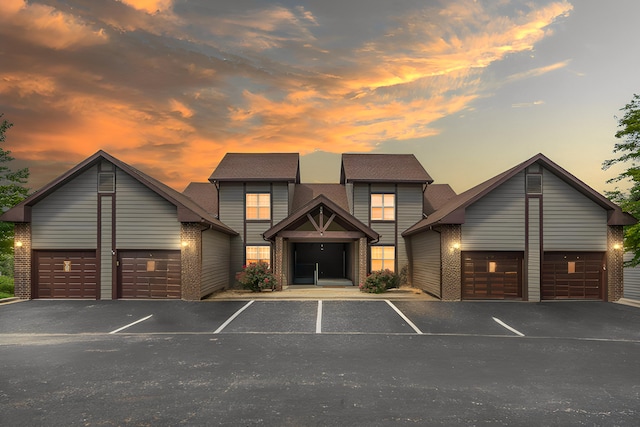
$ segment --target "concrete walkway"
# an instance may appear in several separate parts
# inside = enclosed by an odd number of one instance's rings
[[[381,294],[377,294],[361,292],[357,286],[339,287],[326,287],[293,285],[284,287],[283,291],[273,291],[253,292],[246,290],[227,290],[216,293],[205,299],[217,301],[222,300],[405,300],[438,301],[438,299],[425,293],[418,289],[409,287],[404,287],[397,289],[393,289]]]

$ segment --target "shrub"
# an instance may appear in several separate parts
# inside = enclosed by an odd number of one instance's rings
[[[6,298],[14,296],[14,279],[10,277],[6,276],[0,276],[0,298]]]
[[[364,292],[373,293],[383,293],[388,289],[398,287],[400,279],[398,275],[387,269],[386,270],[374,271],[366,279],[364,284],[360,285],[360,290]]]
[[[255,292],[259,292],[263,289],[269,288],[273,290],[276,286],[276,279],[267,263],[261,262],[243,266],[243,271],[236,276],[238,281],[245,289],[249,289]]]

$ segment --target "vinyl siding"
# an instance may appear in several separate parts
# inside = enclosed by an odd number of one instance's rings
[[[375,184],[371,184],[371,193],[395,193],[396,189],[395,184],[381,183],[373,183]]]
[[[117,229],[116,238],[118,249],[131,249],[180,250],[180,224],[177,219],[177,211],[176,207],[142,184],[129,175],[118,169],[116,170],[116,225]]]
[[[353,185],[353,206],[354,216],[363,223],[367,225],[369,224],[370,197],[369,188],[368,184],[357,184],[357,183]]]
[[[422,184],[398,184],[397,189],[396,211],[397,229],[399,234],[407,229],[422,219],[423,207],[422,203],[423,197]],[[408,263],[408,256],[405,239],[398,235],[397,250],[397,260],[398,270]]]
[[[32,209],[32,249],[97,249],[97,167],[92,167],[57,190],[36,204]]]
[[[441,245],[440,234],[434,231],[428,231],[412,236],[410,241],[413,258],[412,267],[412,286],[419,288],[437,297],[441,298],[441,288],[440,251]]]
[[[246,237],[245,241],[247,245],[262,245],[267,244],[262,235],[262,234],[272,226],[269,222],[247,222],[246,227]]]
[[[113,258],[112,251],[112,216],[113,212],[112,205],[112,197],[102,197],[101,206],[101,236],[100,259],[100,291],[101,299],[106,300],[112,299],[112,262]]]
[[[354,193],[353,188],[353,183],[347,183],[346,182],[345,187],[347,198],[349,209],[349,214],[354,215],[354,201],[353,197]]]
[[[528,260],[525,261],[527,267],[528,301],[540,301],[540,274],[541,268],[540,249],[540,200],[532,197],[529,201],[529,233]]]
[[[543,217],[544,251],[607,251],[607,211],[545,169],[543,175]]]
[[[521,172],[500,186],[466,209],[465,216],[465,222],[462,226],[462,249],[466,251],[523,251],[525,244],[525,208],[524,185],[524,173]]]
[[[632,299],[640,301],[640,266],[629,268],[631,267],[624,268],[624,298]],[[633,255],[627,252],[624,256],[624,260],[628,261],[632,259]]]
[[[375,231],[380,234],[380,239],[378,244],[383,245],[396,245],[395,236],[395,222],[373,222],[371,228]]]
[[[244,263],[244,188],[242,183],[228,182],[220,183],[219,194],[219,216],[221,221],[226,225],[240,234],[231,238],[230,249],[230,276],[229,280],[234,284],[235,278],[235,273],[240,272]]]
[[[246,192],[249,193],[269,193],[271,189],[271,185],[268,183],[247,183],[246,186]]]
[[[272,215],[273,225],[281,221],[288,216],[289,206],[288,187],[287,183],[281,183],[277,182],[272,184]]]
[[[223,289],[229,285],[230,243],[230,237],[224,234],[213,230],[208,230],[202,233],[202,261],[201,290],[200,294],[201,298],[215,291]]]

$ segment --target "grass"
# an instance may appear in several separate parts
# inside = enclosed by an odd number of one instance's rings
[[[0,299],[9,298],[14,296],[14,279],[6,276],[0,276]]]

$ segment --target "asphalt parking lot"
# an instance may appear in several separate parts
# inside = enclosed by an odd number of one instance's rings
[[[0,425],[476,425],[637,425],[640,415],[640,308],[597,302],[525,303],[398,301],[375,300],[257,301],[32,301],[0,306]]]

